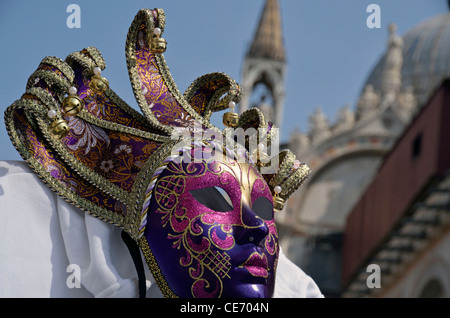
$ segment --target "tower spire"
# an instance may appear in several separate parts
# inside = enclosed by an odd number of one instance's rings
[[[256,106],[277,126],[281,127],[283,111],[285,70],[286,65],[285,52],[281,24],[281,17],[279,4],[278,0],[266,0],[251,44],[244,60],[242,72],[243,77],[241,83],[245,94],[239,105],[240,111],[243,112],[251,107]],[[250,105],[250,95],[256,102],[255,98],[259,94],[257,86],[263,89],[268,98],[269,102],[263,105]]]
[[[248,52],[248,56],[255,57],[269,58],[270,59],[284,61],[285,59],[285,53],[282,30],[280,9],[278,0],[266,0],[266,2],[259,21],[252,43]]]

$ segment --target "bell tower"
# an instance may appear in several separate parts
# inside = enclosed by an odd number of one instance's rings
[[[255,106],[261,109],[268,118],[280,128],[282,123],[283,107],[285,91],[284,82],[285,78],[286,58],[282,30],[280,9],[278,0],[266,0],[260,19],[250,46],[247,52],[243,63],[241,84],[244,90],[244,97],[240,104],[240,109],[241,113],[246,110]]]

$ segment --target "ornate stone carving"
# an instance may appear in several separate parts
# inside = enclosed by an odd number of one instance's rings
[[[346,104],[339,111],[337,121],[334,127],[333,131],[334,133],[338,133],[351,129],[354,125],[355,120],[355,116],[353,112],[350,109],[350,105]]]
[[[385,62],[384,69],[382,75],[382,82],[381,84],[382,94],[384,98],[388,98],[393,100],[395,95],[399,93],[401,87],[402,77],[401,73],[403,62],[403,57],[402,53],[403,45],[403,39],[395,33],[397,28],[396,24],[389,24],[389,32],[388,47],[387,52],[385,58]]]
[[[369,84],[365,87],[364,91],[359,100],[356,112],[356,120],[364,120],[374,115],[378,111],[378,107],[380,100],[379,96],[374,90],[373,85]]]
[[[318,142],[322,141],[331,135],[328,121],[325,115],[320,107],[317,107],[313,115],[309,117],[310,129],[310,133],[311,139],[313,144],[317,144]]]

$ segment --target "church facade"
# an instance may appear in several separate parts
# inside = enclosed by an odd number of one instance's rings
[[[447,47],[450,34],[450,13],[427,19],[403,36],[398,36],[395,24],[391,24],[388,31],[386,52],[369,75],[354,109],[347,105],[340,109],[337,121],[332,124],[318,107],[309,119],[310,126],[308,132],[293,131],[287,146],[312,169],[312,174],[302,187],[287,203],[283,213],[279,214],[277,219],[282,248],[289,258],[315,279],[324,294],[329,297],[356,297],[372,295],[385,296],[398,295],[415,297],[419,295],[397,292],[390,295],[387,291],[374,293],[358,281],[356,288],[349,279],[347,264],[343,259],[344,252],[348,253],[346,237],[348,219],[378,175],[385,159],[439,87],[443,79],[450,75],[450,51]],[[278,127],[282,122],[284,87],[284,76],[286,65],[279,4],[277,0],[267,0],[264,7],[251,45],[244,59],[241,84],[248,93],[241,103],[241,111],[257,105]],[[437,279],[443,295],[450,297],[450,273]],[[361,293],[351,293],[354,288],[365,291]],[[367,257],[376,251],[367,251]],[[390,290],[395,290],[395,286],[391,284]],[[363,272],[362,278],[368,275]]]

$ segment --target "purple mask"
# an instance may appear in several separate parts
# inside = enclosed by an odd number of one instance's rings
[[[144,235],[149,248],[150,260],[149,265],[161,289],[166,296],[191,297],[271,297],[274,289],[275,275],[279,249],[277,233],[273,215],[272,195],[265,180],[252,165],[225,157],[221,160],[204,159],[199,162],[186,163],[171,161],[155,183],[147,215],[147,223]],[[204,148],[198,148],[197,151],[209,151]]]

